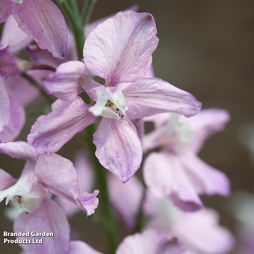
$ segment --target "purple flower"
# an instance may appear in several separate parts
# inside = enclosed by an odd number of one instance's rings
[[[210,166],[198,158],[196,154],[199,150],[207,137],[216,131],[221,130],[229,119],[229,115],[225,110],[213,109],[207,109],[202,111],[196,116],[189,119],[185,119],[178,115],[174,114],[166,114],[153,117],[157,128],[155,130],[144,137],[143,144],[145,150],[159,148],[160,152],[152,152],[147,158],[144,165],[144,179],[147,186],[156,197],[161,198],[170,198],[176,206],[186,211],[195,211],[200,209],[203,205],[198,195],[203,194],[211,195],[216,194],[227,196],[230,191],[230,182],[225,174]]]
[[[58,8],[52,1],[48,0],[24,0],[19,1],[3,0],[0,4],[0,23],[6,21],[9,16],[12,15],[18,24],[22,31],[29,35],[31,35],[38,44],[42,49],[46,49],[52,53],[54,57],[62,58],[65,56],[67,43],[67,26],[64,18],[61,12]]]
[[[84,47],[84,60],[85,64],[75,61],[64,63],[58,67],[56,72],[47,79],[44,83],[47,90],[59,98],[53,105],[50,113],[40,117],[34,125],[28,137],[28,142],[34,146],[39,154],[48,149],[52,152],[59,149],[78,132],[96,121],[96,117],[103,116],[94,137],[94,143],[97,149],[96,155],[102,165],[115,174],[125,183],[139,168],[142,158],[142,147],[135,127],[131,120],[138,119],[151,115],[163,112],[177,112],[186,116],[193,116],[200,110],[201,104],[190,94],[177,88],[162,80],[155,78],[145,78],[145,74],[151,65],[153,52],[156,48],[158,43],[154,19],[150,14],[128,11],[122,12],[100,24],[89,34]],[[96,102],[91,106],[84,103],[77,94],[83,90]],[[95,75],[102,77],[106,80],[105,87],[90,78],[88,74],[88,69]]]

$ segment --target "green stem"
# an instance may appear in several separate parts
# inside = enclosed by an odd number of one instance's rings
[[[83,58],[83,49],[85,40],[84,31],[84,30],[81,18],[79,15],[77,16],[74,15],[71,8],[66,0],[58,0],[69,19],[71,23],[72,26],[75,39],[78,56],[80,60]]]
[[[88,0],[88,2],[87,2],[83,17],[83,26],[85,27],[88,23],[90,19],[94,6],[97,0]]]
[[[39,90],[42,95],[47,99],[50,104],[52,104],[54,102],[49,96],[37,82],[35,79],[34,79],[29,75],[25,73],[20,74],[31,83],[30,84],[34,86],[37,90]]]
[[[73,12],[75,17],[76,17],[80,16],[79,11],[76,0],[67,0],[69,4],[69,5]]]
[[[117,248],[118,244],[117,236],[116,231],[115,222],[110,201],[109,196],[106,178],[106,169],[100,164],[98,160],[95,156],[96,147],[93,143],[93,133],[95,132],[96,128],[96,124],[92,124],[86,128],[86,138],[80,134],[78,135],[82,140],[87,149],[90,153],[90,157],[94,166],[95,171],[98,185],[100,191],[99,195],[100,195],[99,201],[100,199],[100,205],[103,211],[105,217],[104,219],[104,223],[103,223],[106,233],[108,240],[109,246],[112,253],[113,254],[114,254]]]

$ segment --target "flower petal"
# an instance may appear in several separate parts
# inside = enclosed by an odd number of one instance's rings
[[[10,113],[9,109],[10,103],[9,97],[6,90],[5,85],[5,80],[1,75],[0,78],[0,131],[2,131],[4,127],[4,126],[8,124],[10,120]]]
[[[184,249],[184,247],[178,241],[175,237],[170,237],[156,230],[150,229],[148,229],[141,233],[137,233],[133,235],[127,236],[119,246],[116,252],[116,254],[179,254],[183,253]]]
[[[119,177],[122,182],[127,182],[132,175],[137,171],[140,166],[142,158],[142,147],[136,130],[134,126],[129,119],[125,118],[124,120],[116,120],[112,119],[102,118],[102,119],[94,135],[94,143],[97,149],[95,154],[98,159],[103,166],[104,167]]]
[[[23,141],[17,141],[15,142],[0,143],[0,152],[3,153],[7,154],[12,157],[14,158],[25,159],[25,160],[30,158],[36,161],[37,155],[36,151],[33,146]]]
[[[65,56],[67,45],[67,26],[63,15],[56,5],[52,1],[48,0],[24,0],[22,4],[13,5],[12,12],[13,16],[19,25],[19,26],[27,35],[32,35],[35,40],[42,49],[46,49],[51,52],[54,57],[61,58]]]
[[[5,22],[10,15],[11,15],[12,3],[10,0],[2,0],[0,3],[0,23],[1,23]]]
[[[33,212],[29,213],[30,214],[23,213],[15,220],[14,225],[14,232],[30,232],[30,234],[30,236],[18,237],[18,239],[26,241],[26,239],[32,241],[43,239],[43,244],[29,244],[25,243],[20,245],[25,251],[25,253],[39,253],[44,254],[48,253],[61,254],[68,254],[69,247],[69,243],[70,227],[67,219],[62,208],[57,205],[52,199],[46,198],[41,204],[39,208]],[[32,236],[31,232],[38,232],[53,233],[53,237],[41,237]]]
[[[70,249],[68,253],[69,254],[85,254],[83,253],[88,254],[102,254],[102,253],[95,250],[90,246],[84,242],[80,241],[71,241],[70,244]]]
[[[38,178],[51,192],[64,198],[70,201],[75,204],[87,213],[87,216],[91,215],[94,212],[98,205],[98,200],[95,196],[99,193],[95,190],[93,194],[85,193],[86,192],[80,193],[79,189],[77,172],[71,161],[56,154],[44,154],[39,156],[35,167],[35,171]]]
[[[11,176],[11,175],[4,171],[5,170],[0,169],[0,191],[4,190],[14,185],[14,184],[18,181]]]
[[[77,94],[83,90],[79,84],[78,82],[81,75],[89,75],[89,72],[84,63],[77,61],[70,61],[62,64],[57,68],[55,73],[49,75],[49,76],[43,83],[45,87],[49,94],[52,94],[58,98],[62,100],[74,100],[77,95]]]
[[[38,154],[39,153],[56,152],[68,141],[77,133],[79,132],[89,125],[95,122],[96,118],[90,113],[88,111],[89,106],[84,103],[80,97],[76,97],[76,99],[72,101],[66,101],[58,100],[53,103],[51,112],[45,115],[39,117],[35,123],[32,127],[30,134],[28,136],[28,143],[32,144],[36,149]]]
[[[138,13],[131,11],[124,12],[120,12],[115,16],[106,20],[106,21],[96,27],[89,35],[85,43],[84,50],[84,60],[88,68],[92,73],[105,79],[106,79],[108,85],[112,86],[118,83],[133,81],[138,78],[143,77],[150,66],[152,61],[152,52],[156,49],[158,42],[157,33],[153,17],[147,13]]]
[[[192,186],[176,156],[172,154],[168,153],[160,152],[162,153],[151,153],[146,159],[144,166],[144,180],[146,184],[153,194],[157,197],[163,199],[169,196],[176,206],[185,211],[195,211],[201,209],[203,205],[196,192],[193,186]]]
[[[202,105],[194,96],[187,92],[175,87],[167,82],[157,78],[145,78],[136,81],[131,85],[122,91],[125,97],[128,108],[127,114],[129,118],[133,119],[137,119],[156,114],[166,112],[174,112],[188,117],[192,116],[196,114],[200,111]]]
[[[97,91],[97,89],[98,89],[102,91],[106,88],[104,86],[98,83],[89,77],[85,76],[81,76],[79,80],[79,83],[91,99],[95,101],[97,100],[97,97],[95,91]]]
[[[224,196],[228,196],[230,192],[230,182],[226,175],[222,172],[214,168],[207,164],[197,157],[193,152],[187,152],[179,155],[179,159],[184,167],[189,178],[198,193],[201,194],[211,195],[218,194]]]
[[[4,126],[3,130],[0,133],[0,142],[6,142],[11,141],[16,138],[19,134],[24,125],[25,121],[26,118],[24,109],[16,100],[12,99],[10,99],[10,110],[11,116],[10,121],[8,125]]]
[[[29,36],[25,33],[19,28],[17,23],[13,17],[14,16],[10,16],[5,23],[3,29],[2,36],[0,44],[0,48],[5,48],[3,47],[9,46],[9,49],[11,53],[16,53],[20,51],[20,50],[24,48],[33,40],[32,36]]]

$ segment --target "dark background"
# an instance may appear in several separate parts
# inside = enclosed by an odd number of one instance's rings
[[[113,0],[97,0],[91,20],[95,20],[127,8],[135,4],[139,4],[139,11],[151,13],[155,17],[160,41],[157,49],[153,55],[153,64],[155,76],[165,80],[176,86],[193,94],[197,99],[203,103],[203,108],[222,108],[229,111],[231,119],[224,131],[213,136],[208,140],[199,155],[205,161],[214,167],[225,172],[230,179],[233,193],[240,190],[252,191],[253,187],[254,171],[251,165],[248,151],[239,145],[237,136],[242,125],[253,122],[254,104],[253,100],[254,90],[253,60],[254,52],[254,1],[234,0],[215,0],[211,1],[205,0],[139,0],[135,1]],[[77,214],[71,221],[76,229],[84,233],[84,240],[100,251],[105,249],[105,243],[103,231],[98,224],[92,223],[81,214]],[[226,208],[227,198],[217,197],[204,197],[203,200],[206,205],[219,211],[221,215],[221,223],[235,233],[236,227],[235,222]],[[0,167],[18,177],[24,165],[24,161],[11,159],[5,155],[0,155]],[[62,155],[72,159],[74,149],[69,146],[80,147],[79,143],[74,140],[60,151]],[[15,245],[3,245],[0,239],[0,254],[19,253],[19,247]],[[12,231],[12,223],[1,215],[0,232],[4,230]],[[36,119],[29,119],[27,126],[22,133],[21,138],[25,139],[32,123]],[[5,208],[4,201],[0,205],[1,210]],[[124,237],[124,230],[121,230],[121,237]]]

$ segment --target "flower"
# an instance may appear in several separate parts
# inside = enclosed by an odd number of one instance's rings
[[[73,61],[65,63],[59,66],[54,74],[50,76],[44,84],[47,90],[59,98],[53,105],[50,113],[39,118],[33,126],[28,137],[28,142],[34,146],[40,154],[47,148],[52,152],[59,149],[78,132],[96,121],[96,117],[103,116],[94,135],[94,143],[97,149],[96,155],[102,165],[120,178],[125,183],[139,168],[142,158],[142,147],[135,127],[131,120],[163,112],[177,112],[189,117],[196,114],[201,109],[201,104],[190,94],[175,87],[164,81],[157,78],[148,78],[144,77],[151,64],[153,52],[157,46],[158,41],[154,19],[150,14],[128,11],[121,12],[97,26],[89,35],[84,46],[84,63]],[[91,105],[85,104],[77,94],[84,90],[95,103]],[[107,80],[105,86],[96,82],[89,77],[88,71]]]
[[[153,117],[156,127],[154,131],[145,136],[143,142],[144,150],[148,150],[156,148],[160,151],[150,153],[146,159],[144,165],[144,180],[147,186],[156,197],[161,198],[170,198],[176,206],[185,211],[195,211],[200,209],[203,205],[198,195],[203,194],[211,195],[215,194],[219,194],[226,197],[230,191],[230,182],[225,174],[210,166],[198,158],[196,154],[199,150],[207,137],[216,131],[221,130],[229,119],[229,115],[226,110],[214,109],[207,109],[202,111],[196,116],[187,120],[176,114],[166,114]]]

